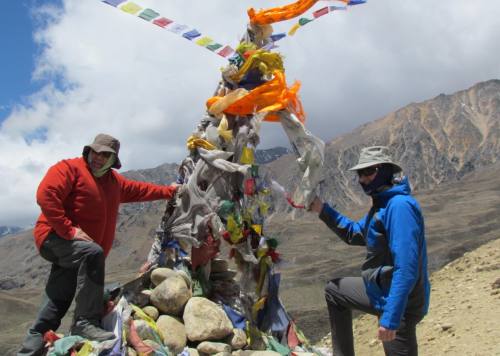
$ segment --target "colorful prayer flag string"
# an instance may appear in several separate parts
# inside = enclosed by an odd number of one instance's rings
[[[230,59],[238,53],[230,46],[215,42],[212,38],[205,36],[196,29],[186,25],[175,22],[175,21],[162,16],[155,10],[148,8],[143,8],[132,1],[126,0],[101,0],[102,2],[163,28],[215,53],[222,57]],[[313,6],[319,0],[298,0],[296,3],[273,9],[263,10],[256,12],[252,9],[249,10],[249,14],[252,20],[259,22],[277,22],[291,18],[292,15],[299,16]],[[298,29],[326,14],[341,10],[347,10],[348,6],[364,4],[368,0],[337,0],[346,4],[345,6],[326,6],[314,11],[311,18],[302,17],[292,27],[287,33],[277,33],[270,36],[271,42],[263,48],[269,50],[277,47],[276,42],[288,36],[293,36]]]
[[[217,54],[222,57],[227,58],[236,52],[231,46],[218,43],[209,37],[203,35],[196,29],[186,25],[178,23],[173,20],[167,18],[160,15],[160,13],[150,8],[143,8],[132,1],[124,0],[102,0],[102,2],[149,22],[167,30],[199,45]]]

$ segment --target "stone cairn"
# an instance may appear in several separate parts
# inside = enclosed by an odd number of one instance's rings
[[[303,208],[309,204],[321,176],[324,157],[324,143],[304,128],[305,115],[297,94],[300,84],[286,85],[282,56],[274,51],[273,30],[266,16],[266,9],[257,14],[252,10],[247,30],[228,65],[221,69],[222,77],[212,97],[207,100],[206,113],[187,142],[189,154],[180,165],[178,182],[181,186],[175,198],[168,203],[148,259],[150,270],[143,277],[139,286],[125,290],[124,295],[135,308],[126,328],[129,355],[147,352],[163,353],[245,355],[254,354],[311,354],[312,349],[281,303],[278,296],[280,276],[277,267],[282,259],[277,251],[278,241],[266,234],[264,222],[272,209],[272,200],[282,194],[294,208]],[[259,141],[259,132],[262,121],[279,122],[287,134],[303,175],[293,194],[289,195],[255,162],[254,153]],[[221,258],[229,253],[229,260]]]

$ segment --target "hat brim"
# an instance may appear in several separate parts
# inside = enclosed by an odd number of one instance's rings
[[[381,164],[390,164],[395,168],[394,173],[397,173],[402,171],[402,169],[398,164],[391,162],[367,162],[365,163],[359,164],[352,167],[347,170],[350,171],[357,171],[366,168],[374,166]]]

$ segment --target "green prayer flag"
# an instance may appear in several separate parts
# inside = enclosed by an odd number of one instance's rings
[[[302,27],[303,26],[308,23],[313,21],[312,19],[302,18],[299,19],[299,23]]]

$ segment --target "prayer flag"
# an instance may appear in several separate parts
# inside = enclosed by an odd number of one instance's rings
[[[123,11],[128,13],[134,15],[139,12],[143,8],[138,5],[132,2],[128,2],[128,3],[120,7],[122,8],[119,8]]]
[[[126,1],[127,0],[103,0],[103,2],[115,7],[122,3]]]
[[[155,19],[152,23],[160,27],[164,27],[163,28],[172,23],[173,21],[164,17],[160,17],[162,18]]]
[[[278,41],[283,38],[287,36],[286,35],[285,33],[277,33],[279,34],[274,34],[270,36],[271,40],[274,42]]]
[[[343,10],[347,10],[347,7],[345,6],[329,6],[330,11]]]
[[[318,18],[328,13],[329,11],[328,5],[327,7],[324,7],[312,13],[314,18]]]
[[[201,32],[200,34],[196,29],[193,29],[193,30],[186,32],[182,34],[183,37],[189,40],[193,40],[193,39],[198,37],[201,36]]]
[[[195,43],[203,47],[206,47],[213,42],[213,39],[210,38],[205,36],[195,41]]]
[[[300,26],[304,26],[306,24],[313,21],[313,19],[304,18],[300,18],[299,20],[299,24]]]
[[[231,47],[227,45],[222,50],[217,53],[218,54],[223,57],[225,58],[235,52]]]
[[[288,35],[293,36],[300,27],[301,27],[300,23],[295,24],[290,30],[289,29]]]
[[[167,28],[167,30],[176,34],[180,34],[181,33],[189,27],[187,25],[177,24],[173,24]]]
[[[366,3],[366,0],[350,0],[348,3],[349,6],[357,5]]]
[[[215,51],[224,46],[220,45],[222,44],[217,43],[213,43],[211,44],[207,46],[206,45],[207,49],[208,49],[212,51]]]
[[[159,16],[159,13],[151,9],[147,8],[140,14],[139,13],[139,17],[147,21],[150,21]]]

